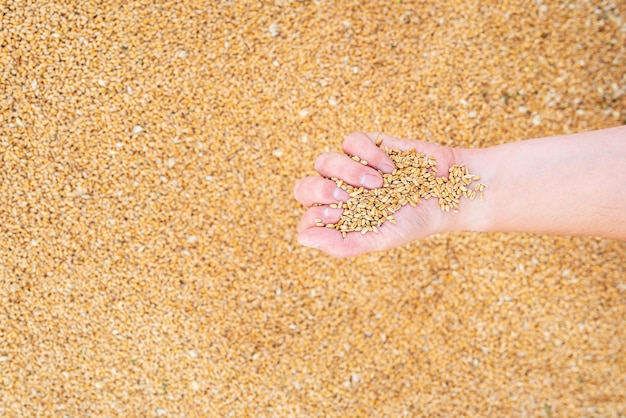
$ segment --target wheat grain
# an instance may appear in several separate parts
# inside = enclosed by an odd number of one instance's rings
[[[475,190],[471,190],[467,187],[480,177],[470,173],[463,164],[450,166],[448,170],[448,177],[436,177],[436,160],[434,156],[421,153],[414,150],[403,151],[381,147],[395,164],[395,169],[389,174],[383,174],[383,186],[375,189],[368,189],[347,185],[340,179],[333,178],[338,187],[345,186],[350,198],[340,206],[345,209],[337,222],[319,226],[324,226],[338,229],[345,237],[347,232],[358,231],[364,234],[370,231],[378,232],[378,227],[388,220],[393,220],[392,214],[407,204],[415,208],[423,199],[436,198],[442,211],[448,212],[452,210],[456,213],[461,197],[475,199],[477,190],[483,191],[484,187],[479,184],[474,185]],[[358,156],[352,156],[353,161],[364,163]],[[379,146],[381,141],[377,140]]]

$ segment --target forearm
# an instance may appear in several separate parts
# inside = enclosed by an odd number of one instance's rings
[[[484,198],[463,202],[460,212],[451,221],[450,229],[492,232],[522,232],[567,235],[591,235],[611,238],[626,239],[626,125],[615,128],[577,134],[521,141],[479,150],[455,149],[457,162],[464,163],[472,172],[481,175],[481,182],[488,186],[484,193]]]

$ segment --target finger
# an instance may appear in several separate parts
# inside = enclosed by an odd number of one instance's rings
[[[383,179],[381,174],[375,169],[357,162],[346,155],[332,152],[329,152],[318,156],[315,162],[315,168],[322,176],[339,178],[343,180],[347,183],[357,187],[364,187],[369,189],[380,188],[383,184]]]
[[[361,159],[367,161],[368,165],[377,169],[385,173],[391,173],[395,167],[395,165],[384,150],[378,147],[368,134],[357,132],[349,135],[345,138],[342,146],[344,151],[345,152],[350,155],[356,155]]]
[[[303,245],[319,249],[335,257],[344,258],[366,253],[376,250],[375,239],[371,236],[375,234],[348,233],[345,238],[340,231],[329,228],[309,228],[300,232],[298,236],[298,242]]]
[[[325,225],[335,223],[340,219],[343,209],[336,209],[329,206],[316,206],[308,209],[302,217],[298,226],[298,232],[311,228],[317,227],[321,228],[328,229],[320,225],[320,223]]]
[[[334,181],[317,176],[307,177],[297,182],[294,188],[294,196],[299,202],[308,207],[314,204],[326,204],[335,203],[341,201],[347,201],[350,197],[348,193],[344,190],[340,189]]]
[[[421,140],[403,139],[399,139],[386,134],[372,133],[366,135],[374,142],[381,134],[382,142],[381,146],[390,149],[395,149],[405,151],[415,149],[417,152],[436,157],[437,161],[437,175],[443,176],[447,176],[449,166],[454,163],[454,154],[451,148],[444,147],[438,144]]]

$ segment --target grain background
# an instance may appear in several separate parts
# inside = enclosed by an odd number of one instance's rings
[[[528,138],[603,128],[626,123],[626,2],[577,0],[327,1],[60,1],[4,0],[0,10],[0,416],[144,416],[294,416],[413,416],[626,417],[626,243],[599,239],[509,234],[455,233],[440,235],[388,252],[339,261],[297,244],[295,227],[304,209],[292,198],[294,181],[313,172],[314,157],[325,150],[339,150],[342,137],[352,131],[383,131],[399,137],[419,138],[459,147],[482,147]]]

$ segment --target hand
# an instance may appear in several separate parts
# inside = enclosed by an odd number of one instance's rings
[[[382,187],[383,181],[381,174],[377,170],[390,174],[395,166],[384,150],[374,145],[379,134],[353,133],[346,137],[343,143],[344,154],[330,152],[319,155],[315,162],[315,169],[321,176],[307,177],[299,181],[295,186],[295,198],[308,208],[298,225],[298,240],[301,244],[319,249],[333,256],[346,257],[393,248],[433,234],[448,230],[450,213],[442,212],[435,198],[427,199],[413,207],[409,205],[404,206],[393,215],[397,223],[384,222],[376,233],[371,231],[364,234],[357,232],[348,232],[344,238],[340,231],[316,225],[315,219],[320,219],[323,224],[336,223],[341,217],[342,209],[332,209],[330,204],[349,200],[349,195],[328,178],[338,178],[351,185],[370,189]],[[382,134],[382,147],[401,150],[415,149],[419,152],[434,156],[437,162],[438,176],[447,176],[449,167],[455,163],[455,154],[453,149],[422,141],[398,139]],[[351,159],[350,155],[355,155],[368,162],[367,166]]]

